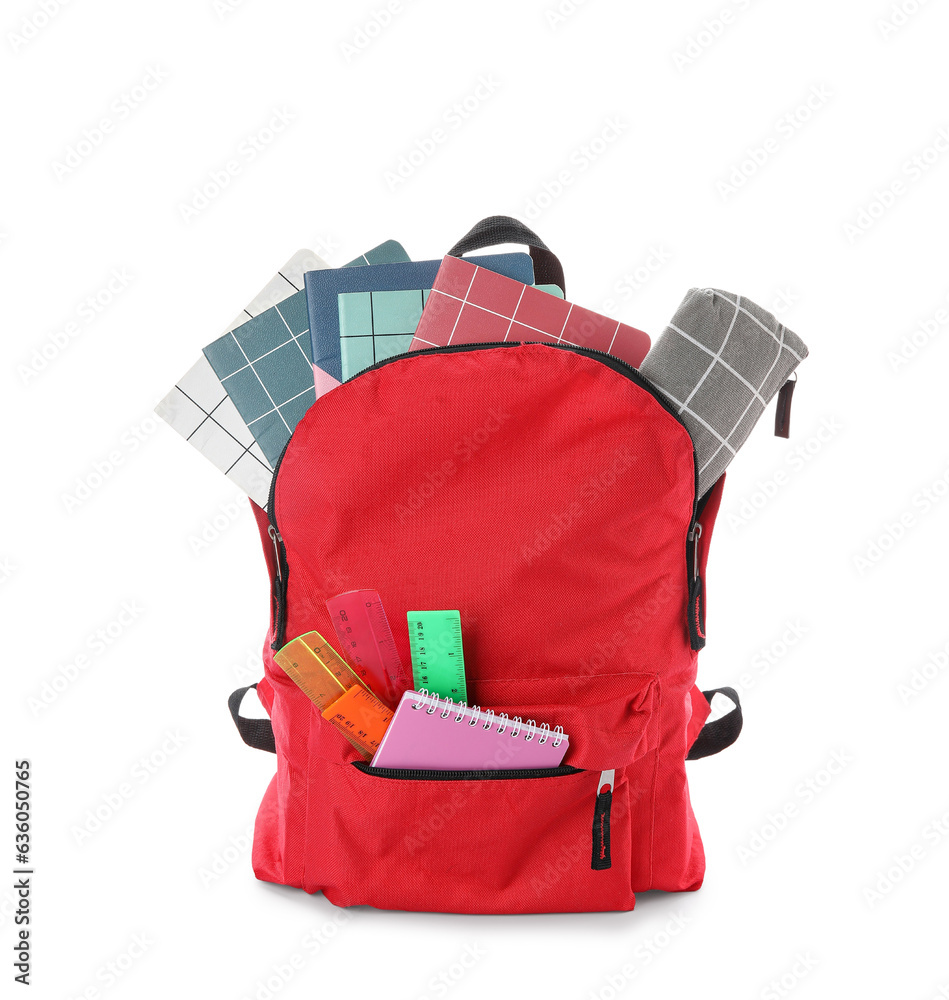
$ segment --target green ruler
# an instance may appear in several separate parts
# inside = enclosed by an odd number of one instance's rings
[[[467,701],[460,614],[457,610],[411,611],[407,614],[415,690],[424,688],[442,698],[451,698],[457,701]]]

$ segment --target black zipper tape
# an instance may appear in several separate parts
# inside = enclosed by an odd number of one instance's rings
[[[598,792],[595,802],[593,824],[592,849],[592,856],[591,869],[596,870],[605,870],[611,868],[610,839],[610,822],[612,795],[612,788],[608,784],[604,790]]]
[[[274,600],[275,604],[272,649],[277,650],[285,643],[287,590],[289,568],[285,546],[276,521],[275,506],[277,472],[289,447],[290,439],[288,439],[274,467],[269,493],[267,510],[270,527],[269,533],[275,549],[276,577],[274,584]]]
[[[463,770],[459,771],[386,768],[373,767],[364,761],[353,761],[352,765],[365,774],[385,779],[434,781],[534,779],[551,778],[583,773],[582,769],[564,765],[556,767],[525,769],[515,769]]]
[[[705,624],[705,599],[703,582],[701,575],[697,574],[692,579],[689,590],[689,603],[688,620],[691,648],[696,651],[701,650],[706,645]]]
[[[689,581],[687,619],[688,623],[691,648],[696,651],[704,648],[706,642],[705,629],[705,602],[703,581],[700,570],[700,541],[702,533],[702,525],[696,520],[689,535],[689,555],[688,559]]]

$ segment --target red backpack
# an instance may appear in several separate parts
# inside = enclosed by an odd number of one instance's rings
[[[631,910],[638,890],[696,890],[702,883],[706,860],[687,791],[686,760],[716,752],[737,739],[742,717],[735,691],[720,688],[736,705],[730,713],[706,725],[712,693],[695,688],[697,650],[705,644],[704,581],[708,544],[720,502],[724,475],[704,497],[696,497],[694,449],[688,432],[657,391],[632,368],[609,355],[580,348],[507,343],[424,350],[382,361],[317,400],[296,427],[275,473],[268,514],[255,507],[272,586],[272,615],[258,695],[270,720],[241,716],[242,688],[230,697],[231,712],[245,743],[276,752],[277,768],[257,815],[252,861],[257,878],[322,893],[335,905],[472,913]],[[334,635],[325,600],[339,593],[366,587],[382,595],[404,663],[410,661],[406,611],[432,607],[459,609],[463,625],[469,701],[503,712],[560,724],[571,739],[563,766],[535,770],[405,771],[371,767],[272,659],[275,648],[310,630]]]

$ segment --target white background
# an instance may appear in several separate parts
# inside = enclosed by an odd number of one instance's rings
[[[946,763],[947,563],[946,327],[947,93],[945,5],[905,3],[910,15],[894,29],[890,0],[638,3],[588,0],[553,24],[554,0],[400,1],[383,29],[359,34],[383,5],[262,2],[73,0],[47,17],[39,3],[10,0],[2,13],[3,181],[0,221],[4,313],[2,609],[5,689],[0,870],[13,869],[12,774],[15,757],[33,759],[35,792],[34,996],[245,997],[287,996],[534,996],[937,997],[949,985],[944,894],[949,866]],[[644,894],[633,914],[474,917],[335,910],[324,898],[255,881],[245,838],[275,761],[242,745],[224,707],[228,692],[259,677],[268,594],[254,521],[226,479],[150,413],[166,390],[292,252],[306,245],[338,265],[387,237],[401,240],[415,260],[439,256],[479,218],[493,212],[526,217],[564,261],[569,298],[659,334],[689,286],[722,286],[771,307],[812,349],[800,372],[789,442],[771,437],[769,411],[731,468],[709,568],[709,645],[699,660],[702,686],[740,685],[748,717],[740,743],[720,757],[690,764],[693,798],[709,857],[705,888],[692,895]],[[241,167],[226,189],[186,222],[181,207],[231,158]],[[282,108],[294,119],[253,161],[239,151]],[[55,167],[107,115],[114,129],[69,171]],[[12,980],[12,894],[0,888],[3,979]],[[113,104],[156,67],[164,80],[121,119]],[[446,138],[397,184],[386,177],[440,126]],[[131,277],[89,323],[78,309],[108,286],[113,268]],[[115,451],[115,470],[77,506],[67,498]],[[463,122],[446,116],[484,77],[492,91]],[[594,160],[584,149],[613,122],[618,135]],[[95,638],[128,604],[133,610],[103,649]],[[303,958],[287,984],[273,978],[295,953]],[[469,946],[482,956],[454,980]],[[302,943],[317,930],[327,942],[315,952]],[[666,260],[641,271],[657,249]],[[44,684],[62,689],[43,704]]]

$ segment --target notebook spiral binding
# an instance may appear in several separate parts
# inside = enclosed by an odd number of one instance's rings
[[[511,720],[507,713],[496,714],[493,709],[482,709],[476,705],[468,706],[465,701],[455,702],[450,696],[442,699],[436,694],[423,688],[415,692],[423,701],[412,703],[411,708],[416,711],[424,710],[428,715],[434,715],[438,710],[442,709],[439,717],[444,720],[454,715],[453,721],[459,724],[464,723],[471,727],[481,724],[486,731],[496,725],[498,735],[503,734],[510,723],[511,729],[509,735],[513,738],[517,738],[523,733],[524,742],[529,742],[536,737],[539,745],[543,745],[553,736],[552,746],[558,748],[564,737],[563,727],[558,725],[552,730],[548,723],[543,723],[538,726],[533,719],[524,721],[518,715]],[[465,709],[473,714],[465,721]],[[423,703],[427,698],[427,708]]]

